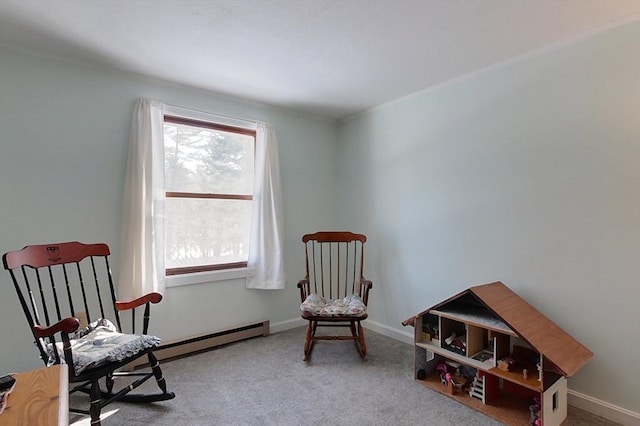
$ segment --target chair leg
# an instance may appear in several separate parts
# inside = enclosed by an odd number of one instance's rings
[[[359,338],[357,332],[355,321],[351,321],[350,324],[350,328],[353,339],[356,349],[361,356],[362,356],[361,350],[359,344]]]
[[[364,334],[364,330],[360,322],[358,320],[357,325],[357,332],[358,330],[357,337],[358,337],[357,341],[359,349],[359,352],[363,360],[367,360],[367,352]]]
[[[166,394],[167,390],[166,382],[164,378],[158,361],[154,354],[150,350],[148,353],[148,358],[157,383],[162,392]]]
[[[313,337],[315,334],[315,321],[309,321],[306,333],[305,341],[304,346],[304,361],[306,361],[310,358],[311,352],[313,348]]]
[[[107,391],[108,394],[112,394],[113,388],[115,382],[112,374],[110,373],[106,375],[105,380],[106,387]]]
[[[358,343],[357,340],[358,335],[357,332],[355,324],[355,321],[351,321],[350,324],[350,329],[353,337],[357,339],[354,339],[355,342]]]
[[[101,409],[101,392],[98,379],[94,379],[91,381],[90,400],[90,409],[91,425],[101,425],[100,415]]]

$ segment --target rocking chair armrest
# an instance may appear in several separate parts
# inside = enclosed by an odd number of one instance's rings
[[[80,322],[78,318],[72,317],[68,317],[56,323],[49,327],[44,328],[38,325],[33,326],[33,330],[35,335],[39,338],[43,338],[50,337],[59,332],[67,333],[71,333],[75,331],[79,328]]]
[[[134,300],[130,301],[116,301],[115,306],[118,311],[129,310],[143,305],[149,303],[155,304],[160,302],[163,298],[162,294],[156,292],[152,292],[145,295]]]
[[[310,293],[310,283],[308,278],[305,278],[298,281],[297,286],[300,290],[301,302],[304,302],[309,295]]]
[[[371,280],[361,279],[360,284],[360,294],[362,298],[364,304],[367,305],[368,303],[368,297],[369,291],[373,286],[372,282]]]

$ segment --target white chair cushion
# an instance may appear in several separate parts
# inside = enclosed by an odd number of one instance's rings
[[[332,299],[327,301],[322,297],[316,294],[310,294],[300,306],[301,311],[310,314],[320,316],[363,316],[366,312],[366,306],[358,295],[352,294],[340,299]]]
[[[121,361],[134,355],[147,348],[156,346],[160,343],[161,339],[155,336],[135,334],[127,334],[119,333],[113,323],[105,319],[101,319],[92,323],[84,329],[76,332],[74,337],[70,342],[76,376],[87,369],[97,367],[112,362]],[[49,354],[48,364],[51,365],[56,361],[50,343],[47,347]],[[56,346],[62,363],[64,363],[64,355],[61,341]]]

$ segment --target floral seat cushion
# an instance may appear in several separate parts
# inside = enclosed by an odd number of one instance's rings
[[[75,373],[77,375],[88,369],[97,367],[112,362],[122,361],[144,350],[158,345],[162,339],[155,336],[136,334],[125,334],[118,332],[114,324],[105,319],[99,319],[83,329],[77,331],[70,341]],[[48,365],[55,363],[55,358],[50,343],[47,348],[49,353]],[[61,361],[64,362],[64,355],[61,342],[56,345]]]
[[[319,316],[353,316],[355,317],[364,315],[366,312],[366,306],[358,295],[353,294],[349,295],[344,298],[326,300],[322,297],[316,294],[310,294],[301,305],[300,308],[302,312]]]

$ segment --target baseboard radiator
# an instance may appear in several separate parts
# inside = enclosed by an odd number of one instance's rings
[[[154,349],[154,353],[158,360],[164,360],[191,355],[203,351],[212,349],[216,347],[260,336],[269,336],[269,321],[263,321],[222,331],[193,336],[186,338],[164,341]],[[127,369],[131,369],[149,364],[146,356],[141,358],[127,365]]]

